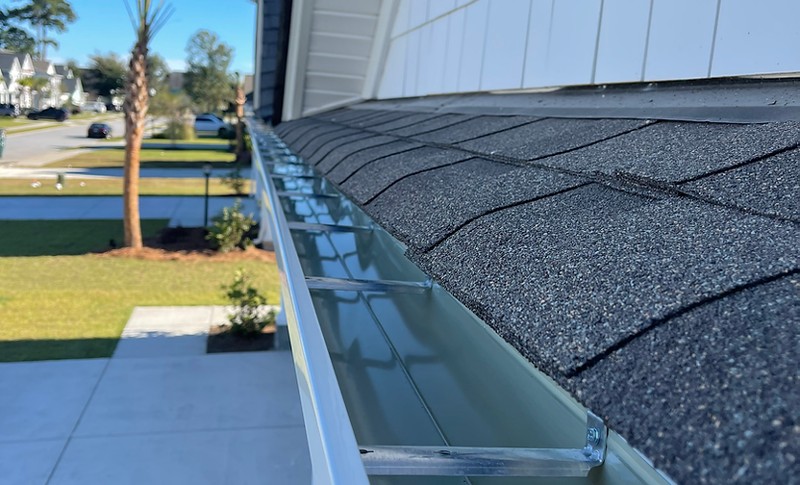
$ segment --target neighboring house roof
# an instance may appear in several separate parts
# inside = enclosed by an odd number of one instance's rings
[[[51,62],[47,61],[35,60],[33,63],[34,70],[36,74],[47,75],[55,75],[55,70]]]
[[[54,69],[56,74],[68,79],[74,78],[74,73],[68,66],[59,64],[54,64]]]
[[[66,93],[73,93],[77,90],[82,91],[82,84],[80,78],[65,78],[61,80],[62,91]]]
[[[16,54],[11,53],[7,52],[0,52],[0,69],[5,73],[9,73],[14,70],[14,68],[20,69],[19,59],[18,61]]]
[[[673,478],[684,483],[783,482],[800,470],[800,385],[800,331],[800,122],[745,124],[615,119],[550,118],[414,111],[412,99],[400,110],[366,104],[278,125],[276,131],[288,145],[407,246],[407,255],[534,364],[599,415]]]

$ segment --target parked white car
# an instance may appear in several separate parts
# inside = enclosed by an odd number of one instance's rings
[[[99,113],[105,113],[107,110],[106,106],[102,102],[97,101],[93,102],[88,102],[83,104],[82,109],[83,111]]]
[[[226,123],[216,115],[209,113],[204,113],[196,116],[194,126],[196,135],[207,135],[218,136],[221,138],[228,138],[233,132],[233,128],[230,124]]]

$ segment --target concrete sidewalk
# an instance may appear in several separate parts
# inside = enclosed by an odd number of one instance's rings
[[[60,174],[64,174],[67,178],[67,183],[72,179],[107,178],[123,178],[123,168],[52,168],[0,167],[0,178],[55,179]],[[180,168],[141,168],[140,173],[140,178],[205,178],[202,169]],[[211,179],[225,177],[231,173],[231,169],[213,169],[210,175]],[[244,179],[250,179],[250,168],[245,168],[239,172]]]
[[[0,198],[0,220],[79,220],[122,219],[122,198],[118,196],[10,196]],[[192,196],[140,196],[140,213],[142,219],[170,219],[169,227],[198,227],[203,225],[204,211],[204,198]],[[221,212],[224,207],[231,207],[235,204],[236,197],[209,197],[209,219]],[[255,200],[242,196],[243,212],[255,216],[257,213]]]
[[[295,484],[310,484],[311,472],[298,392],[290,352],[283,351],[205,355],[205,336],[210,323],[224,320],[222,307],[139,307],[134,310],[113,358],[99,359],[0,364],[0,481],[4,484],[87,484]]]

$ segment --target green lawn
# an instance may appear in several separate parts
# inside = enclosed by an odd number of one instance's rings
[[[89,196],[122,195],[122,179],[90,179],[68,176],[64,187],[60,191],[55,188],[55,179],[0,179],[0,196],[76,196],[85,195]],[[201,196],[205,194],[205,180],[201,178],[141,178],[139,185],[140,195],[152,196],[156,195],[193,196]],[[224,185],[217,177],[209,179],[209,195],[214,196],[227,196],[236,195],[229,186]],[[245,180],[244,192],[249,193],[250,180]],[[39,181],[42,185],[36,188],[31,185],[35,181]]]
[[[35,122],[24,117],[15,118],[9,117],[0,117],[0,129],[13,128],[18,127],[22,127],[28,125],[34,124]]]
[[[48,254],[72,254],[90,251],[106,244],[110,234],[118,234],[120,221],[63,221],[54,227],[52,222],[30,221],[16,222],[0,221],[0,254],[38,253],[42,256],[0,257],[0,361],[9,361],[106,357],[112,354],[118,338],[134,307],[150,305],[203,305],[226,304],[219,285],[230,282],[237,267],[246,268],[254,277],[254,281],[271,303],[278,303],[278,279],[276,265],[261,262],[179,261],[151,261],[86,254],[73,256]],[[145,223],[145,231],[152,234],[162,222]]]
[[[19,256],[53,256],[80,255],[109,249],[109,242],[112,238],[118,243],[123,240],[123,229],[121,220],[49,221],[22,221],[0,220],[0,257]],[[169,222],[165,219],[141,220],[144,238],[154,236]]]
[[[203,150],[165,149],[144,148],[141,152],[141,168],[199,168],[209,161],[216,168],[232,168],[234,164],[235,154],[213,149]],[[46,165],[46,167],[73,167],[80,168],[103,167],[123,167],[125,152],[123,147],[109,147],[97,149]]]

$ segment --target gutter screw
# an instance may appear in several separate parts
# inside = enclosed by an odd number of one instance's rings
[[[598,429],[593,427],[587,428],[586,442],[594,446],[598,445],[600,442],[600,433]]]

